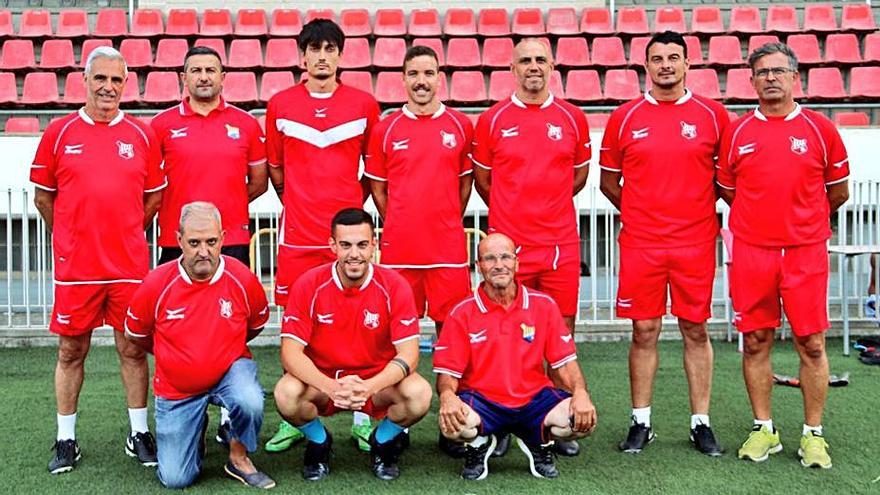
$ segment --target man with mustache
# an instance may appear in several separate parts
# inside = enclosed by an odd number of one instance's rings
[[[34,202],[52,235],[54,263],[54,307],[48,330],[59,335],[58,357],[55,372],[55,385],[58,426],[53,458],[47,467],[52,474],[71,471],[82,456],[75,434],[78,400],[84,378],[84,362],[88,353],[93,329],[106,324],[113,328],[131,427],[125,443],[125,452],[147,466],[156,466],[155,442],[147,426],[148,367],[144,351],[123,337],[123,323],[129,300],[149,270],[149,253],[144,230],[158,209],[166,182],[161,166],[161,152],[157,138],[150,127],[120,111],[119,104],[127,79],[127,68],[122,54],[110,47],[100,47],[89,53],[84,74],[87,99],[84,108],[49,124],[42,137],[29,175],[36,188]]]
[[[330,247],[337,261],[312,269],[294,283],[282,322],[281,360],[285,373],[275,387],[275,399],[279,414],[302,432],[308,440],[304,455],[303,478],[312,481],[321,480],[329,474],[333,440],[318,416],[330,416],[340,411],[359,411],[382,420],[368,438],[374,476],[384,480],[395,480],[400,474],[398,460],[409,440],[403,430],[416,423],[427,413],[431,398],[430,384],[415,372],[419,357],[419,325],[411,291],[405,279],[393,270],[370,263],[375,249],[373,217],[361,209],[349,208],[338,211],[331,223]]]
[[[792,97],[792,87],[801,84],[795,54],[786,44],[768,43],[755,50],[748,59],[752,72],[751,80],[759,99],[758,107],[730,125],[723,137],[716,180],[722,197],[731,207],[729,224],[733,235],[732,262],[730,276],[732,301],[735,313],[734,322],[744,336],[743,373],[754,416],[753,430],[738,452],[740,458],[760,462],[782,450],[779,433],[774,426],[771,413],[772,368],[770,354],[783,307],[793,332],[795,348],[800,359],[800,379],[805,415],[798,453],[802,466],[832,468],[822,425],[822,417],[827,394],[829,371],[825,347],[825,332],[830,326],[827,313],[827,290],[829,266],[826,244],[831,234],[829,216],[848,200],[848,153],[834,124],[821,114],[801,107]]]

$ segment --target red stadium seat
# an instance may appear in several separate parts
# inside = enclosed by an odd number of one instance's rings
[[[829,63],[844,64],[857,64],[862,62],[858,39],[855,34],[830,34],[826,37],[825,54],[825,61]]]
[[[594,65],[610,67],[617,67],[626,65],[626,59],[622,40],[617,37],[598,37],[593,40],[591,54],[592,52],[592,61]]]
[[[839,68],[833,67],[818,67],[809,69],[807,80],[807,97],[812,100],[829,100],[846,98],[847,94],[844,87],[843,78]]]
[[[270,21],[269,34],[272,36],[297,36],[301,32],[303,25],[303,20],[300,11],[296,9],[274,9]]]
[[[727,66],[744,65],[739,38],[735,36],[720,35],[711,37],[709,44],[708,61],[709,65]]]
[[[798,21],[798,17],[795,7],[790,5],[772,5],[767,8],[766,31],[785,34],[792,33],[796,33],[801,31]]]
[[[372,35],[372,29],[370,21],[370,13],[365,9],[343,9],[340,13],[340,25],[346,37],[367,36]]]
[[[12,36],[14,31],[13,27],[12,16],[11,12],[7,10],[0,10],[0,36],[5,37]]]
[[[615,101],[627,101],[638,97],[641,93],[638,74],[635,70],[627,69],[612,69],[605,72],[604,96],[606,100]]]
[[[747,50],[747,54],[751,54],[754,50],[762,46],[767,43],[774,43],[779,42],[778,36],[774,35],[765,34],[763,35],[753,35],[749,37],[748,47]]]
[[[567,96],[564,89],[562,79],[561,72],[555,69],[550,75],[548,83],[548,87],[551,93],[556,97],[562,98],[566,98]]]
[[[590,130],[599,129],[604,129],[607,125],[607,123],[611,115],[607,113],[588,113],[584,115],[586,115],[588,126]]]
[[[153,63],[152,52],[152,48],[149,39],[133,38],[127,38],[122,40],[119,50],[125,59],[129,68],[138,68],[151,67]]]
[[[371,64],[371,56],[369,42],[368,38],[352,38],[346,40],[345,45],[340,62],[339,67],[345,69],[368,68]]]
[[[557,42],[555,61],[556,65],[560,67],[585,67],[590,65],[589,51],[586,38],[580,37],[567,37],[559,38]]]
[[[713,6],[698,6],[693,8],[691,20],[691,32],[698,34],[720,34],[724,32],[724,26],[720,8]]]
[[[464,104],[484,104],[487,100],[487,93],[483,73],[479,71],[456,71],[451,76],[449,100],[454,102]]]
[[[733,33],[753,34],[762,33],[764,30],[761,24],[761,14],[758,7],[746,6],[738,7],[731,8],[728,32]]]
[[[480,66],[481,62],[480,51],[478,41],[474,38],[453,38],[448,41],[447,50],[446,65],[455,68],[471,68]]]
[[[85,67],[88,57],[94,49],[100,46],[108,46],[112,47],[113,45],[112,41],[108,39],[88,39],[83,41],[81,49],[80,67]],[[130,68],[131,66],[128,59],[126,56],[126,62]],[[152,57],[151,53],[149,57]]]
[[[630,40],[630,47],[629,66],[644,66],[646,59],[646,48],[651,37],[635,37]]]
[[[87,93],[84,81],[84,72],[80,71],[75,72],[71,72],[66,75],[63,98],[63,103],[69,105],[83,105],[86,101]]]
[[[132,71],[128,71],[128,77],[121,100],[121,103],[125,103],[140,102],[140,87],[138,74]]]
[[[873,33],[866,36],[864,40],[864,56],[863,58],[865,62],[880,62],[880,33]]]
[[[617,12],[617,19],[616,24],[618,33],[630,35],[643,35],[649,33],[647,14],[643,7],[622,7]]]
[[[289,68],[300,66],[299,51],[295,39],[289,38],[272,38],[267,41],[266,46],[264,68]],[[343,57],[348,56],[346,53]]]
[[[871,6],[865,3],[847,3],[843,5],[841,29],[847,31],[863,31],[874,32],[877,28]]]
[[[869,67],[853,67],[850,72],[850,96],[855,99],[871,99],[875,102],[880,96],[880,67],[874,66]]]
[[[476,25],[476,21],[473,10],[469,8],[451,8],[446,10],[443,28],[444,34],[448,36],[474,36],[477,34]]]
[[[727,71],[725,95],[725,99],[731,101],[754,102],[758,100],[757,95],[750,81],[751,73],[751,69],[747,68],[734,68]]]
[[[9,117],[5,124],[5,133],[32,134],[36,134],[40,132],[40,120],[36,117]]]
[[[189,47],[187,40],[178,38],[165,38],[159,40],[156,50],[154,67],[161,68],[182,68],[186,52],[188,51]]]
[[[36,105],[55,104],[59,99],[57,75],[53,72],[30,72],[25,77],[22,92],[21,103],[27,105]]]
[[[595,35],[603,35],[612,34],[614,31],[609,10],[605,8],[586,8],[582,12],[580,26],[581,33]]]
[[[375,97],[377,101],[382,104],[401,104],[407,101],[407,94],[402,79],[401,73],[398,71],[379,72],[376,79]]]
[[[813,34],[798,34],[789,36],[786,41],[788,45],[794,52],[798,59],[799,64],[808,65],[818,64],[822,62],[822,58],[820,52],[818,38]]]
[[[442,34],[440,23],[440,16],[436,9],[431,8],[429,9],[417,9],[410,11],[410,16],[408,30],[409,36],[432,37],[436,37]]]
[[[732,122],[738,119],[740,117],[739,116],[736,112],[728,110],[727,113],[730,121]]]
[[[449,100],[447,77],[445,73],[441,73],[439,78],[439,82],[437,92],[438,97],[440,101],[445,102]]]
[[[223,84],[223,98],[227,101],[234,104],[250,104],[255,103],[258,99],[258,93],[255,73],[248,71],[243,72],[227,72]]]
[[[510,36],[511,32],[510,27],[510,21],[506,9],[500,8],[486,8],[479,11],[477,22],[477,31],[480,36]]]
[[[492,103],[507,99],[515,91],[517,83],[513,74],[509,71],[498,70],[491,72],[489,82],[489,99]]]
[[[268,102],[270,98],[280,91],[287,89],[295,84],[294,74],[290,71],[267,71],[262,74],[260,89],[259,101]]]
[[[482,61],[482,66],[488,68],[509,68],[513,57],[513,48],[514,46],[512,38],[488,38],[483,42]]]
[[[25,10],[21,15],[18,36],[30,38],[51,37],[53,34],[50,12],[47,10]]]
[[[57,69],[75,67],[76,65],[74,57],[73,45],[70,39],[50,39],[45,41],[42,46],[39,67],[41,69]]]
[[[703,65],[704,63],[701,41],[697,36],[687,35],[689,36],[684,36],[688,51],[687,55],[691,66],[696,66]]]
[[[373,92],[372,76],[370,72],[364,71],[343,71],[340,77],[342,82],[345,84],[372,94]],[[400,76],[398,73],[398,81],[400,81]]]
[[[262,67],[263,63],[261,43],[259,39],[234,39],[231,41],[227,67],[236,69]]]
[[[191,36],[199,34],[198,16],[195,9],[169,9],[166,21],[166,29],[165,34],[171,36]]]
[[[163,16],[161,11],[157,9],[136,9],[133,16],[130,33],[132,36],[147,37],[153,37],[160,36],[164,34]]]
[[[841,111],[837,112],[834,112],[834,121],[837,126],[849,127],[870,126],[870,118],[868,114],[858,111]],[[7,132],[10,132],[7,124]]]
[[[2,55],[0,55],[0,69],[5,70],[9,70],[28,69],[36,66],[33,43],[31,40],[21,40],[11,39],[3,42],[2,49]]]
[[[443,67],[446,65],[444,48],[442,40],[438,38],[415,38],[412,42],[412,46],[426,46],[434,50],[437,55],[439,67]]]
[[[721,99],[722,97],[718,76],[714,69],[690,69],[687,74],[687,87],[697,94],[712,99]]]
[[[540,8],[518,8],[513,11],[512,26],[512,33],[516,35],[527,36],[542,36],[547,33],[543,18],[543,14]]]
[[[402,67],[406,49],[406,41],[402,38],[376,38],[372,65],[377,68],[398,69]]]
[[[833,6],[829,4],[807,4],[804,9],[804,30],[814,32],[833,32],[838,30],[835,12]]]
[[[220,56],[221,64],[225,65],[227,62],[227,57],[225,43],[224,39],[216,38],[199,38],[195,40],[193,47],[194,46],[202,46],[210,48],[215,50]]]
[[[202,11],[202,17],[199,30],[199,34],[203,36],[231,36],[233,32],[231,12],[227,9],[206,9]]]
[[[680,33],[686,32],[686,28],[685,17],[683,9],[679,7],[659,7],[655,12],[654,18],[653,31],[655,33],[667,31],[668,30]]]
[[[0,104],[15,103],[18,101],[18,94],[15,74],[11,72],[0,72]]]
[[[237,14],[234,30],[235,37],[256,36],[266,36],[268,33],[268,29],[265,10],[261,9],[240,9]]]
[[[375,13],[375,23],[373,29],[374,36],[401,37],[406,35],[407,31],[405,14],[402,9],[378,9]],[[439,19],[438,21],[438,32],[439,30]]]
[[[142,99],[144,102],[154,104],[170,104],[179,101],[181,97],[181,92],[179,79],[177,72],[167,71],[155,71],[149,73],[146,78],[145,87]]]
[[[81,38],[89,35],[89,26],[86,11],[79,9],[66,9],[59,12],[57,22],[56,37],[71,38]]]
[[[579,33],[578,17],[575,9],[570,7],[563,7],[561,8],[550,8],[547,15],[546,30],[548,34],[559,36],[575,35]]]
[[[305,22],[307,23],[313,20],[318,19],[326,19],[331,20],[339,24],[336,13],[335,9],[310,9],[306,11]]]
[[[94,33],[93,31],[92,35],[102,37],[119,37],[128,35],[128,28],[127,11],[123,9],[115,9],[105,8],[99,10],[97,14]]]

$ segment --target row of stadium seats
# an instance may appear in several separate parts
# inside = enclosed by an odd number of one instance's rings
[[[689,29],[685,10],[679,7],[660,7],[649,24],[647,9],[638,6],[619,8],[614,26],[608,8],[585,8],[580,13],[574,8],[550,8],[546,14],[539,8],[519,8],[509,12],[502,8],[486,8],[476,12],[469,8],[449,8],[443,17],[436,9],[416,9],[406,13],[401,9],[379,9],[372,13],[365,9],[321,10],[307,10],[304,16],[298,9],[274,9],[269,17],[263,9],[241,9],[234,15],[229,9],[205,9],[199,14],[195,9],[170,9],[166,17],[158,9],[136,9],[130,26],[124,9],[103,9],[99,11],[92,28],[85,10],[70,9],[59,12],[53,27],[53,15],[47,10],[28,10],[23,12],[16,30],[11,11],[0,11],[0,36],[77,38],[91,36],[107,37],[210,36],[297,36],[304,23],[314,18],[330,18],[338,21],[347,36],[531,36],[549,35],[564,36],[580,34],[605,35],[609,34],[640,35],[668,30],[701,34],[774,32],[778,33],[854,31],[873,31],[877,27],[869,4],[862,3],[843,4],[838,24],[838,12],[831,3],[806,4],[803,11],[791,5],[769,5],[764,16],[758,6],[738,6],[731,9],[727,28],[720,7],[696,6],[691,12]]]
[[[602,74],[592,69],[571,69],[564,74],[555,70],[550,80],[550,87],[555,94],[580,104],[596,104],[621,102],[637,97],[643,90],[638,72],[631,69],[609,69]],[[31,72],[24,76],[21,94],[17,92],[16,75],[9,72],[0,72],[0,105],[81,105],[85,100],[86,95],[81,72],[69,72],[64,80],[63,91],[59,94],[59,81],[55,72]],[[856,101],[876,101],[880,96],[880,66],[851,68],[848,74],[849,86],[847,91],[842,71],[836,67],[818,67],[807,70],[806,92],[799,86],[794,87],[795,97],[815,102],[851,100]],[[452,72],[447,85],[446,77],[442,77],[439,93],[442,100],[464,105],[482,105],[508,97],[515,88],[515,77],[507,70],[492,71],[488,75],[481,71],[460,70]],[[264,103],[277,92],[294,84],[295,77],[292,71],[268,71],[260,74],[259,86],[257,74],[249,71],[227,73],[224,85],[224,95],[228,101],[246,106]],[[751,71],[747,68],[733,68],[726,71],[723,93],[721,79],[715,69],[694,69],[689,72],[688,85],[696,92],[711,98],[734,102],[754,102],[757,98],[750,82]],[[146,74],[142,93],[139,74],[131,71],[122,102],[152,106],[178,101],[182,93],[178,73],[173,71],[153,71]],[[346,70],[341,73],[341,81],[374,94],[382,105],[399,104],[407,99],[399,71],[379,72],[374,79],[370,72]],[[650,90],[650,78],[646,82]]]
[[[515,41],[508,37],[479,39],[470,37],[454,38],[445,41],[439,38],[417,38],[408,43],[406,39],[382,37],[372,42],[366,38],[347,38],[341,67],[351,69],[392,69],[401,67],[408,45],[427,45],[437,52],[442,66],[454,68],[501,68],[509,66]],[[111,39],[88,39],[78,47],[70,40],[52,39],[43,41],[38,62],[32,39],[11,39],[3,42],[0,52],[0,70],[25,71],[36,68],[55,70],[71,69],[84,66],[89,53],[98,45],[115,46]],[[584,37],[559,38],[555,43],[555,58],[557,66],[577,68],[592,66],[608,67],[641,66],[645,60],[645,49],[650,37],[635,37],[628,41],[628,58],[623,39],[618,37],[600,37],[592,39],[592,47]],[[794,50],[801,64],[806,66],[819,64],[848,65],[866,62],[880,62],[880,32],[864,36],[864,49],[855,33],[828,34],[822,41],[814,34],[790,34],[785,40]],[[197,38],[192,45],[211,47],[218,51],[225,66],[230,69],[268,68],[272,69],[299,68],[299,53],[294,38],[272,38],[264,43],[258,39],[235,39],[228,43],[223,38]],[[704,44],[696,36],[686,36],[691,66],[745,66],[748,53],[765,43],[780,40],[776,35],[753,35],[743,44],[737,36],[719,35],[709,38],[707,55],[704,59]],[[179,69],[190,44],[185,38],[167,38],[159,40],[154,48],[150,40],[141,38],[125,38],[117,46],[130,68]],[[75,55],[76,47],[80,53],[79,59]]]

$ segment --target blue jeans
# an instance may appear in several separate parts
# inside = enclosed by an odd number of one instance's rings
[[[258,438],[263,418],[264,392],[257,378],[257,365],[252,359],[240,358],[234,362],[218,384],[206,393],[178,400],[171,400],[155,397],[158,468],[157,472],[160,482],[168,488],[183,488],[192,484],[201,472],[205,429],[207,425],[206,409],[209,403],[216,404],[229,410],[231,437],[245,445],[248,452],[256,451]]]

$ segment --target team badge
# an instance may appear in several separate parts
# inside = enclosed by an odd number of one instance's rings
[[[522,336],[523,340],[529,343],[533,342],[535,335],[535,326],[529,326],[524,323],[521,324]]]
[[[558,141],[562,139],[562,126],[555,126],[547,122],[547,129],[548,127],[547,135],[550,140]]]
[[[442,145],[447,148],[452,149],[456,148],[457,142],[455,134],[451,133],[447,133],[441,130],[440,132],[442,140]]]
[[[689,140],[694,139],[697,135],[697,129],[696,124],[690,124],[680,120],[681,132],[681,136]]]
[[[118,155],[125,159],[132,159],[134,156],[134,151],[133,144],[129,144],[121,141],[116,141],[118,149]]]
[[[791,151],[797,154],[802,155],[807,152],[807,143],[806,138],[800,139],[790,136],[791,146]]]
[[[224,318],[230,318],[232,315],[232,302],[219,298],[220,311],[220,315]]]
[[[225,125],[227,132],[227,136],[232,139],[236,139],[234,140],[240,139],[240,132],[239,128],[227,124]]]
[[[379,313],[373,313],[365,309],[364,312],[364,318],[363,323],[365,327],[372,329],[378,328],[379,324]]]

